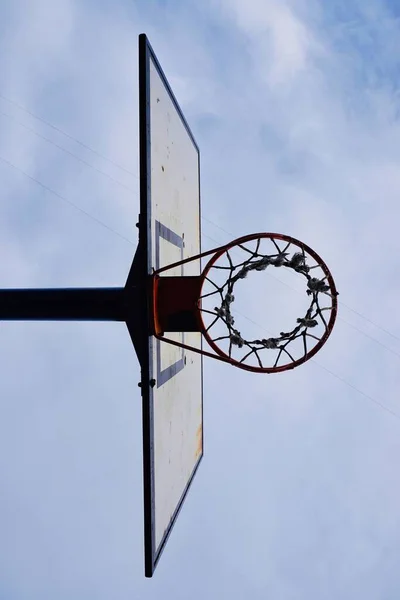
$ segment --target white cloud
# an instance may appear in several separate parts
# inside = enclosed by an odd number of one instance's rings
[[[152,582],[143,582],[140,408],[137,361],[126,331],[116,325],[1,324],[0,439],[0,532],[0,597],[159,597],[161,590],[186,599],[196,580],[194,597],[285,598],[384,598],[399,585],[393,564],[398,552],[398,420],[317,365],[323,366],[398,413],[398,358],[347,325],[343,318],[397,352],[399,342],[345,308],[346,304],[398,335],[397,235],[399,138],[398,86],[393,65],[399,37],[398,26],[382,6],[356,14],[345,4],[339,20],[336,3],[244,2],[205,2],[195,9],[184,4],[136,3],[17,2],[0,8],[0,26],[7,29],[2,39],[0,92],[131,171],[132,175],[0,98],[0,108],[126,185],[126,190],[0,114],[0,154],[135,243],[137,208],[137,34],[146,30],[201,146],[203,214],[225,231],[204,220],[203,232],[218,242],[261,229],[293,234],[315,248],[332,270],[340,290],[338,326],[317,360],[285,375],[257,376],[206,360],[205,460]],[[122,285],[133,254],[133,246],[2,163],[0,226],[3,258],[0,265],[1,285]],[[286,323],[262,323],[263,307],[250,279],[240,301],[260,325],[276,327]],[[267,277],[259,289],[275,291],[270,305],[279,309],[278,285],[270,286]]]
[[[261,77],[265,76],[270,86],[280,86],[289,84],[295,79],[305,74],[306,69],[312,67],[313,59],[322,52],[322,48],[311,30],[295,13],[289,3],[272,0],[265,1],[259,0],[253,0],[246,2],[235,0],[235,2],[224,2],[225,10],[232,15],[237,27],[247,38],[251,48],[255,55],[256,68]]]

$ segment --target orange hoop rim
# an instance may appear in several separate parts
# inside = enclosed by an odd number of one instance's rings
[[[199,325],[199,330],[215,354],[170,339],[156,333],[155,336],[162,341],[178,346],[227,363],[247,371],[258,373],[272,373],[281,372],[293,369],[311,359],[325,344],[332,332],[337,316],[338,304],[337,300],[338,292],[332,275],[328,267],[321,257],[308,245],[289,235],[269,232],[262,232],[239,237],[224,245],[200,254],[169,265],[160,269],[153,274],[153,278],[161,273],[180,265],[200,259],[213,254],[211,258],[207,263],[199,276],[200,282],[200,295],[197,305],[197,318]],[[248,365],[230,356],[221,348],[215,342],[211,337],[204,322],[201,307],[202,300],[201,293],[207,276],[214,265],[228,249],[259,239],[275,239],[294,244],[313,258],[322,270],[329,284],[332,303],[330,310],[330,317],[324,333],[318,342],[300,358],[283,365],[268,367]]]

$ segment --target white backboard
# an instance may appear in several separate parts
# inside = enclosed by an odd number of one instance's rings
[[[203,454],[203,411],[202,356],[150,337],[149,342],[148,374],[142,372],[144,454],[145,570],[147,576],[151,576],[183,502]],[[146,37],[139,36],[140,117],[140,158],[141,220],[146,219],[147,241],[147,271],[150,275],[153,270],[200,253],[200,197],[199,150],[166,79]],[[172,339],[180,340],[201,349],[201,333],[169,333]],[[165,273],[175,276],[200,274],[200,260]]]

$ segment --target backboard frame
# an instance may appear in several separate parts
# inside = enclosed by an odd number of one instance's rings
[[[157,546],[155,539],[155,461],[154,416],[154,399],[159,373],[154,372],[152,357],[157,345],[164,343],[150,335],[144,335],[138,341],[137,332],[137,323],[127,323],[140,361],[141,373],[143,449],[144,537],[145,571],[146,577],[151,577],[153,573],[175,523],[203,456],[204,442],[203,426],[201,430],[201,451],[190,477],[177,504],[161,541]],[[200,173],[200,155],[198,146],[154,52],[145,34],[140,34],[139,39],[139,117],[140,189],[139,242],[134,261],[126,285],[136,285],[141,281],[146,285],[153,270],[151,262],[153,240],[151,230],[152,223],[151,186],[151,134],[150,111],[150,62],[152,62],[187,133],[198,154],[198,169]],[[162,224],[157,224],[157,234],[164,238],[170,237],[169,241],[179,248],[182,244],[175,234],[165,229]],[[144,301],[141,312],[142,323],[151,321],[151,307]],[[201,424],[203,424],[203,379],[201,375]],[[200,176],[198,182],[198,195],[200,200]],[[201,237],[199,221],[199,246]]]

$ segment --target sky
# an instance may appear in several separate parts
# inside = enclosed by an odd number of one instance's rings
[[[400,195],[399,4],[394,0],[204,0],[200,2],[141,0],[4,0],[0,6],[0,287],[123,286],[137,242],[138,188],[138,105],[137,34],[146,32],[200,146],[204,250],[252,232],[275,231],[294,236],[315,249],[330,267],[340,293],[338,321],[329,341],[313,359],[289,373],[254,375],[206,358],[204,377],[204,459],[152,580],[144,579],[141,426],[138,362],[123,323],[0,323],[0,600],[101,599],[209,598],[297,600],[395,600],[400,586],[400,473],[398,466],[400,443],[398,270]],[[245,330],[259,335],[281,321],[280,307],[299,303],[300,281],[265,272],[245,286],[237,303]]]

